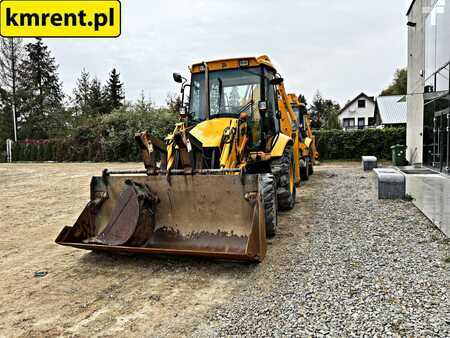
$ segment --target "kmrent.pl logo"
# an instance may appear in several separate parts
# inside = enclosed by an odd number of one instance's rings
[[[28,1],[20,0],[4,0],[0,2],[0,35],[6,37],[118,37],[121,32],[121,6],[119,0],[102,0],[98,1],[90,0],[65,0],[61,1],[49,0],[32,0]]]

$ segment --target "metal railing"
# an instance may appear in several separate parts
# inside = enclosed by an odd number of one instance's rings
[[[368,129],[375,129],[378,127],[375,125],[363,125],[361,126],[343,126],[343,129],[347,131],[353,130]]]

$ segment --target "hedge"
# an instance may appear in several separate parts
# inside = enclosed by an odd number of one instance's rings
[[[315,133],[321,160],[348,160],[359,159],[363,156],[375,156],[379,159],[391,160],[392,156],[391,146],[399,144],[406,145],[406,128],[386,128],[384,129],[366,129],[350,131],[334,130],[321,130]]]
[[[72,138],[50,140],[43,143],[18,143],[14,145],[13,152],[14,161],[43,161],[76,162],[90,161],[95,162],[112,162],[141,161],[141,155],[132,135],[128,132],[119,133],[117,130],[111,138],[90,138],[84,135],[86,131],[81,130],[79,134]],[[405,144],[407,131],[403,128],[387,128],[385,129],[370,129],[350,131],[330,130],[322,130],[315,133],[321,160],[346,160],[359,159],[365,155],[375,156],[380,159],[391,160],[391,145]]]
[[[94,162],[136,162],[141,161],[141,155],[137,145],[131,143],[126,147],[121,147],[112,149],[107,142],[90,142],[82,144],[77,144],[72,139],[51,140],[46,144],[39,144],[41,145],[18,143],[13,146],[13,161],[34,161],[41,162],[45,161],[68,162],[83,162],[87,161]]]
[[[87,120],[82,124],[70,129],[70,134],[62,138],[47,140],[23,140],[13,146],[13,161],[46,161],[69,162],[82,162],[86,161],[99,162],[116,162],[141,161],[140,151],[134,139],[134,133],[147,130],[156,137],[163,138],[173,130],[175,124],[178,120],[178,114],[168,109],[162,108],[154,108],[150,105],[142,102],[133,105],[127,104],[110,114]],[[7,156],[2,155],[2,159]]]

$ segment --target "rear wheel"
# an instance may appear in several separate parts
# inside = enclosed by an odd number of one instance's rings
[[[261,181],[262,187],[262,195],[264,204],[266,227],[266,237],[275,237],[276,231],[278,224],[278,209],[276,191],[276,181],[274,175],[270,174],[264,174]]]
[[[308,181],[310,174],[309,168],[310,170],[309,164],[307,160],[302,159],[301,162],[300,171],[301,181]]]
[[[314,167],[313,162],[311,159],[309,162],[309,167],[308,165],[309,169],[309,174],[310,176],[314,174]]]
[[[295,172],[295,167],[292,148],[291,146],[287,146],[284,151],[282,157],[272,161],[271,166],[272,172],[276,179],[277,187],[277,192],[278,208],[281,210],[290,210],[294,208],[296,195]]]

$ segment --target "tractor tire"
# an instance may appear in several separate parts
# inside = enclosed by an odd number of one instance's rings
[[[310,160],[309,163],[309,174],[310,176],[314,174],[314,166],[312,160]]]
[[[301,160],[300,173],[301,181],[307,181],[309,180],[310,172],[309,170],[310,168],[307,160],[303,160],[303,159]]]
[[[277,185],[277,194],[278,206],[279,210],[287,211],[293,209],[295,204],[296,198],[295,169],[294,158],[293,153],[292,146],[287,146],[283,153],[282,157],[274,160],[271,162],[271,166],[272,174],[275,176]]]
[[[275,236],[278,224],[278,206],[276,192],[276,181],[274,175],[270,174],[264,174],[261,179],[262,191],[262,196],[264,204],[265,217],[266,225],[266,237],[270,238]]]

